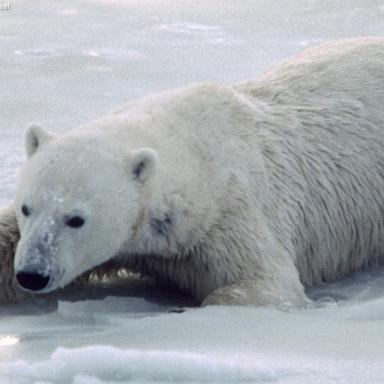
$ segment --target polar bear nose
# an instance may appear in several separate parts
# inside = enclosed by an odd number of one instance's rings
[[[18,282],[21,287],[27,290],[34,291],[39,291],[45,288],[48,284],[50,277],[34,272],[25,271],[21,271],[16,273],[16,278]]]

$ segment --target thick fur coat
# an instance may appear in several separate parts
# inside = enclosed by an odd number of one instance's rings
[[[278,305],[288,303],[299,306],[306,302],[304,287],[335,279],[382,260],[384,252],[384,40],[371,38],[342,41],[311,49],[277,67],[257,80],[234,86],[201,85],[165,93],[131,103],[109,115],[57,137],[35,126],[29,129],[26,136],[28,159],[21,176],[15,203],[18,225],[11,207],[0,212],[0,262],[4,297],[11,297],[13,254],[19,227],[21,234],[14,264],[16,274],[20,271],[46,277],[50,281],[40,292],[47,292],[67,284],[83,273],[107,261],[165,280],[190,293],[202,304]],[[85,224],[76,230],[61,223],[70,215],[85,218]],[[27,205],[31,214],[24,218],[23,205]]]

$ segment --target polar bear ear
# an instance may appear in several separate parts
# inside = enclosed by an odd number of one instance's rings
[[[55,135],[50,133],[43,129],[40,125],[36,124],[32,124],[28,126],[25,135],[25,142],[26,150],[28,158],[32,156],[42,145],[48,142],[53,139]]]
[[[155,151],[149,148],[142,148],[130,152],[128,161],[129,167],[130,172],[135,180],[137,180],[141,183],[144,183],[154,175],[158,161],[158,157]]]

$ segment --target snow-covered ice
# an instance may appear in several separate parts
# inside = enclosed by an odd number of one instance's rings
[[[5,308],[0,318],[0,383],[7,383],[249,383],[381,383],[384,378],[384,348],[381,334],[384,328],[384,268],[374,268],[343,281],[313,290],[309,293],[316,301],[312,308],[298,311],[285,311],[269,308],[216,307],[200,308],[189,307],[182,313],[169,312],[175,305],[152,298],[154,286],[143,282],[142,292],[147,297],[108,296],[102,299],[80,300],[74,296],[49,303],[42,300],[24,306],[16,305]],[[106,287],[101,293],[109,294]]]
[[[65,383],[87,384],[110,383],[282,383],[286,384],[331,383],[384,383],[384,268],[373,268],[342,281],[309,290],[315,305],[300,311],[265,308],[213,307],[201,309],[193,307],[188,299],[145,280],[120,282],[116,287],[103,286],[52,297],[43,296],[27,304],[0,306],[0,383],[30,384]],[[17,174],[24,158],[22,133],[28,123],[37,121],[54,131],[61,132],[94,118],[129,100],[160,90],[202,81],[237,82],[254,77],[282,59],[313,45],[336,38],[384,34],[384,5],[383,1],[347,0],[341,1],[319,0],[73,0],[15,0],[10,2],[10,10],[0,10],[0,181],[0,205],[12,199]],[[171,310],[180,306],[188,307],[182,314]]]

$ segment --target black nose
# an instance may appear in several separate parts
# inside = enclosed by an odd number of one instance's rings
[[[21,271],[16,273],[16,278],[20,286],[25,289],[32,291],[38,291],[44,289],[48,284],[49,280],[49,276],[42,275],[38,273],[32,272]]]

